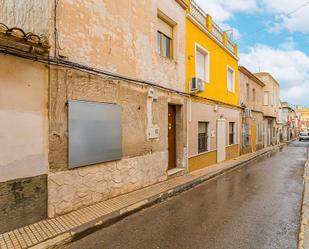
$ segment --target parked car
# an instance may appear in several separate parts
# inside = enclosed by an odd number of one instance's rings
[[[299,136],[299,141],[308,140],[309,140],[309,132],[301,132]]]

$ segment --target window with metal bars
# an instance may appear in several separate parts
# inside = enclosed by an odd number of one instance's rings
[[[208,142],[209,136],[208,131],[209,123],[207,122],[198,122],[198,153],[202,153],[207,151],[209,150],[208,146]]]

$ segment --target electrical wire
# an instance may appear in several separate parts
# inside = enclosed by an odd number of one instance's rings
[[[262,31],[268,29],[266,28],[269,28],[264,26],[260,28],[255,31],[243,36],[238,39],[234,40],[234,43],[238,43],[237,42],[252,36],[256,34],[261,32]],[[282,15],[283,16],[284,16],[288,17],[297,12],[308,5],[309,5],[309,1],[305,2],[297,8],[290,12]],[[221,48],[219,47],[216,48],[208,50],[211,52],[212,52],[217,50]]]
[[[290,12],[285,14],[282,14],[282,16],[290,17],[293,14],[297,12],[308,5],[309,3],[309,1],[306,2],[297,8]],[[245,38],[249,36],[255,35],[255,34],[267,29],[267,28],[269,28],[264,26],[259,29],[253,32],[243,36],[238,39],[235,40],[235,42],[237,42],[244,39]],[[271,24],[270,22],[269,24]]]
[[[143,80],[136,79],[103,70],[89,66],[66,60],[65,60],[50,56],[36,55],[31,54],[14,49],[10,48],[0,45],[0,53],[7,54],[34,61],[52,66],[54,65],[72,69],[98,76],[104,76],[110,79],[117,80],[121,80],[130,83],[135,83],[133,84],[148,86],[165,91],[178,94],[185,97],[192,97],[220,105],[234,108],[238,108],[243,109],[240,106],[231,104],[224,103],[224,102],[200,96],[195,95],[159,85],[155,83]]]

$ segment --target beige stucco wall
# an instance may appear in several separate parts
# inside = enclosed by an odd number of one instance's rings
[[[49,160],[50,172],[48,178],[48,201],[50,217],[125,193],[141,188],[159,181],[167,179],[168,157],[168,103],[174,104],[178,106],[176,125],[177,137],[176,136],[177,146],[176,150],[177,156],[177,167],[187,170],[187,160],[186,107],[186,98],[179,95],[155,89],[156,101],[148,97],[149,87],[136,85],[131,83],[106,78],[63,68],[52,67],[51,72],[50,95],[50,124],[49,143],[50,147]],[[68,170],[68,132],[67,107],[66,103],[68,99],[114,103],[120,105],[122,109],[122,146],[123,156],[121,160],[82,167],[75,169]],[[147,127],[157,126],[160,130],[158,139],[147,139]]]
[[[156,183],[167,179],[166,168],[167,170],[167,151],[161,151],[147,154],[138,157],[130,158],[124,158],[123,160],[110,162],[86,167],[82,167],[74,170],[52,173],[48,177],[48,216],[52,217],[104,200]]]
[[[263,107],[263,87],[255,82],[255,81],[251,79],[245,74],[241,72],[241,69],[239,72],[239,104],[241,105],[242,103],[246,105],[246,107],[252,109],[250,110],[262,111]],[[249,100],[247,97],[247,84],[249,84],[250,93]],[[253,100],[253,96],[252,89],[255,89],[255,101]]]
[[[164,86],[182,91],[185,91],[185,48],[186,22],[185,10],[174,0],[148,0],[144,1],[126,0],[106,0],[102,1],[80,0],[76,1],[68,0],[60,0],[58,10],[58,26],[59,44],[60,48],[59,53],[64,56],[69,60],[131,77],[153,82]],[[176,23],[174,30],[174,60],[164,58],[157,54],[156,50],[157,18],[158,10],[160,10]]]
[[[0,23],[3,23],[9,27],[9,28],[16,27],[23,29],[26,32],[32,32],[39,35],[43,35],[47,36],[49,32],[49,23],[51,16],[50,7],[53,1],[49,0],[0,0]]]
[[[47,67],[41,64],[27,60],[7,55],[0,54],[0,150],[0,182],[18,178],[34,176],[47,173],[48,129],[48,71]]]
[[[252,116],[250,117],[245,118],[244,116],[244,112],[242,110],[241,115],[242,123],[240,129],[240,136],[241,154],[251,153],[252,151],[252,138],[253,134],[251,132],[251,141],[249,146],[244,146],[243,143],[243,123],[246,123],[250,125],[250,129],[252,129],[252,125],[256,127],[256,135],[255,133],[256,141],[256,149],[258,150],[263,148],[264,146],[264,120],[263,113],[254,111],[252,111]],[[258,133],[259,135],[258,130],[260,126],[261,131],[261,135],[259,138]]]
[[[278,120],[279,116],[279,110],[280,100],[279,102],[280,96],[280,87],[279,85],[271,75],[267,73],[256,73],[255,75],[266,85],[263,88],[264,93],[266,91],[270,93],[273,97],[274,105],[269,105],[267,106],[263,105],[263,109],[264,115],[269,116],[276,117]]]
[[[236,122],[236,144],[238,144],[240,140],[239,134],[240,126],[240,113],[239,109],[219,106],[218,107],[217,111],[214,111],[216,106],[192,100],[188,120],[189,118],[188,133],[189,137],[188,141],[189,141],[188,145],[189,149],[189,157],[192,157],[198,155],[198,121],[205,122],[209,122],[210,128],[210,133],[215,135],[210,137],[210,151],[216,150],[217,143],[216,138],[217,140],[217,119],[223,118],[226,119],[226,146],[228,146],[228,122]]]

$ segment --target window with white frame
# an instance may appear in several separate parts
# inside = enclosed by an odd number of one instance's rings
[[[196,44],[196,50],[195,48],[196,58],[196,77],[203,80],[205,82],[209,82],[209,71],[210,73],[209,66],[209,52],[205,49],[199,45]]]
[[[236,123],[234,122],[229,122],[229,145],[237,144],[236,143]]]
[[[209,123],[207,122],[198,122],[198,153],[202,153],[208,151],[209,151]]]
[[[232,68],[228,66],[227,69],[227,83],[228,91],[233,92],[235,92],[235,72]]]

